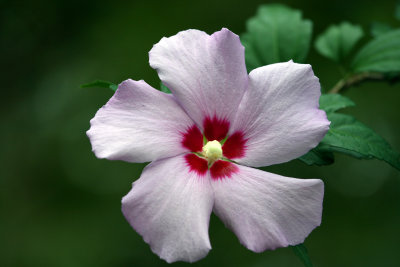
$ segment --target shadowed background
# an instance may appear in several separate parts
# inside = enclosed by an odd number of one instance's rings
[[[254,15],[259,4],[271,2],[265,1],[129,1],[107,1],[1,1],[0,6],[0,25],[2,103],[0,107],[0,266],[163,266],[168,265],[152,253],[149,247],[124,219],[120,210],[120,199],[131,189],[131,183],[139,177],[144,164],[133,164],[96,159],[85,133],[94,114],[112,95],[112,91],[105,89],[81,89],[79,85],[97,79],[103,79],[118,83],[128,78],[138,80],[143,79],[155,87],[160,86],[156,73],[148,64],[148,50],[164,36],[171,36],[182,30],[194,28],[211,33],[225,27],[238,34],[245,32],[245,20]],[[400,173],[381,161],[360,161],[349,157],[337,155],[335,164],[327,167],[309,167],[297,161],[266,168],[266,170],[292,177],[323,178],[326,188],[322,226],[312,232],[305,242],[315,266],[400,266]],[[354,0],[324,1],[293,1],[279,1],[304,12],[302,16],[313,21],[313,37],[322,32],[328,25],[346,20],[361,25],[365,32],[364,42],[368,39],[370,22],[381,21],[399,27],[400,23],[393,18],[395,1]],[[346,110],[381,135],[396,149],[400,151],[400,86],[377,82],[370,82],[344,92],[357,106]],[[249,251],[240,245],[235,235],[225,228],[216,216],[211,216],[210,237],[213,248],[207,257],[193,265],[201,266],[302,266],[289,247],[259,254]],[[330,88],[341,77],[337,67],[311,49],[308,60],[325,88]],[[188,265],[177,262],[176,266]]]

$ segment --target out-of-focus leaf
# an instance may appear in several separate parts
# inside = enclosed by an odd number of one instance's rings
[[[298,258],[301,260],[305,267],[311,267],[313,266],[310,258],[308,254],[308,252],[304,244],[298,244],[300,245],[292,246],[291,247]]]
[[[320,105],[320,108],[324,110],[328,113],[332,112],[348,107],[355,106],[354,102],[348,98],[339,94],[322,94],[319,101]]]
[[[371,25],[371,34],[373,37],[377,37],[390,31],[393,29],[390,25],[384,23],[378,22],[373,22]]]
[[[299,10],[295,10],[280,4],[269,4],[260,6],[256,15],[248,20],[246,25],[247,31],[241,37],[242,42],[245,47],[246,61],[248,71],[261,66],[274,63],[292,60],[296,62],[303,62],[308,54],[312,31],[312,22],[302,18],[302,14]]]
[[[318,52],[324,56],[334,61],[339,62],[343,60],[350,52],[355,45],[360,39],[363,35],[363,31],[360,26],[351,24],[347,22],[343,22],[340,24],[331,26],[321,34],[317,38],[315,42],[315,47]]]
[[[397,1],[396,7],[395,10],[395,18],[399,20],[400,20],[400,1]]]
[[[400,30],[393,30],[381,35],[371,41],[362,48],[355,57],[352,63],[352,70],[355,72],[364,72],[368,71],[383,72],[395,72],[400,71]]]
[[[163,93],[171,94],[171,92],[169,88],[165,86],[161,81],[160,84],[160,91],[165,92]]]
[[[95,80],[95,81],[85,84],[81,85],[81,88],[92,88],[97,87],[104,88],[108,88],[114,91],[116,91],[118,87],[117,85],[111,82],[102,80]]]

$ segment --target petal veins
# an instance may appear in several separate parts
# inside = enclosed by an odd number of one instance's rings
[[[204,126],[204,134],[207,139],[207,140],[211,141],[215,140],[219,141],[223,140],[226,136],[228,132],[230,124],[228,120],[224,119],[221,119],[216,116],[215,116],[211,118],[210,117],[206,117],[203,124]]]

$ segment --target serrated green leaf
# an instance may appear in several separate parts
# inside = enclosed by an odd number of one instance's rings
[[[321,142],[322,149],[325,151],[338,152],[352,156],[361,159],[370,159],[375,158],[384,161],[400,171],[400,153],[392,149],[390,145],[379,135],[362,123],[358,121],[353,117],[349,115],[336,113],[329,113],[328,118],[331,122],[330,130],[328,132]]]
[[[355,103],[348,98],[339,94],[322,94],[319,101],[320,105],[320,108],[324,110],[328,113],[332,112],[348,107],[355,106]]]
[[[81,88],[92,88],[97,87],[104,88],[108,88],[114,91],[116,91],[118,87],[117,85],[111,82],[102,80],[95,80],[95,81],[85,84],[81,85]]]
[[[343,22],[340,24],[331,26],[321,34],[317,38],[315,42],[315,47],[318,52],[322,55],[337,62],[341,62],[350,52],[355,45],[360,39],[363,35],[363,31],[360,26],[351,24],[347,22]]]
[[[393,29],[390,25],[384,23],[378,22],[375,22],[371,23],[371,34],[373,37],[377,37],[390,31]]]
[[[400,30],[393,30],[381,35],[380,35],[365,45],[358,53],[355,57],[352,63],[352,70],[355,72],[364,72],[368,71],[383,72],[395,72],[400,71]]]
[[[261,66],[274,63],[292,60],[296,62],[303,62],[308,54],[312,31],[312,22],[302,18],[302,14],[299,10],[295,10],[283,5],[278,4],[260,5],[256,15],[248,20],[246,25],[247,31],[241,35],[242,42],[245,47],[246,63],[248,71]]]
[[[308,254],[308,252],[304,244],[298,244],[300,245],[292,246],[291,247],[298,258],[301,260],[305,267],[311,267],[313,266],[310,258]]]
[[[160,91],[165,92],[163,93],[171,94],[171,92],[169,88],[165,86],[161,81],[160,84]]]
[[[328,119],[331,123],[330,128],[326,135],[318,146],[298,159],[309,165],[319,165],[317,166],[332,164],[334,161],[333,151],[344,154],[360,159],[378,159],[384,161],[400,171],[400,153],[392,149],[390,145],[380,136],[372,130],[351,116],[334,112],[345,107],[354,106],[354,103],[349,99],[343,96],[336,94],[323,94],[320,99],[320,108],[326,110]]]

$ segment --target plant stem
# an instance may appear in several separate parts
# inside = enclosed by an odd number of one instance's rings
[[[291,247],[296,255],[302,262],[305,267],[313,267],[313,265],[310,258],[308,254],[308,252],[304,244],[299,244],[295,246],[291,246]]]
[[[364,72],[362,73],[356,74],[342,79],[338,81],[335,85],[328,93],[338,93],[342,90],[348,88],[366,80],[380,80],[384,79],[384,75],[380,73],[372,72]]]

